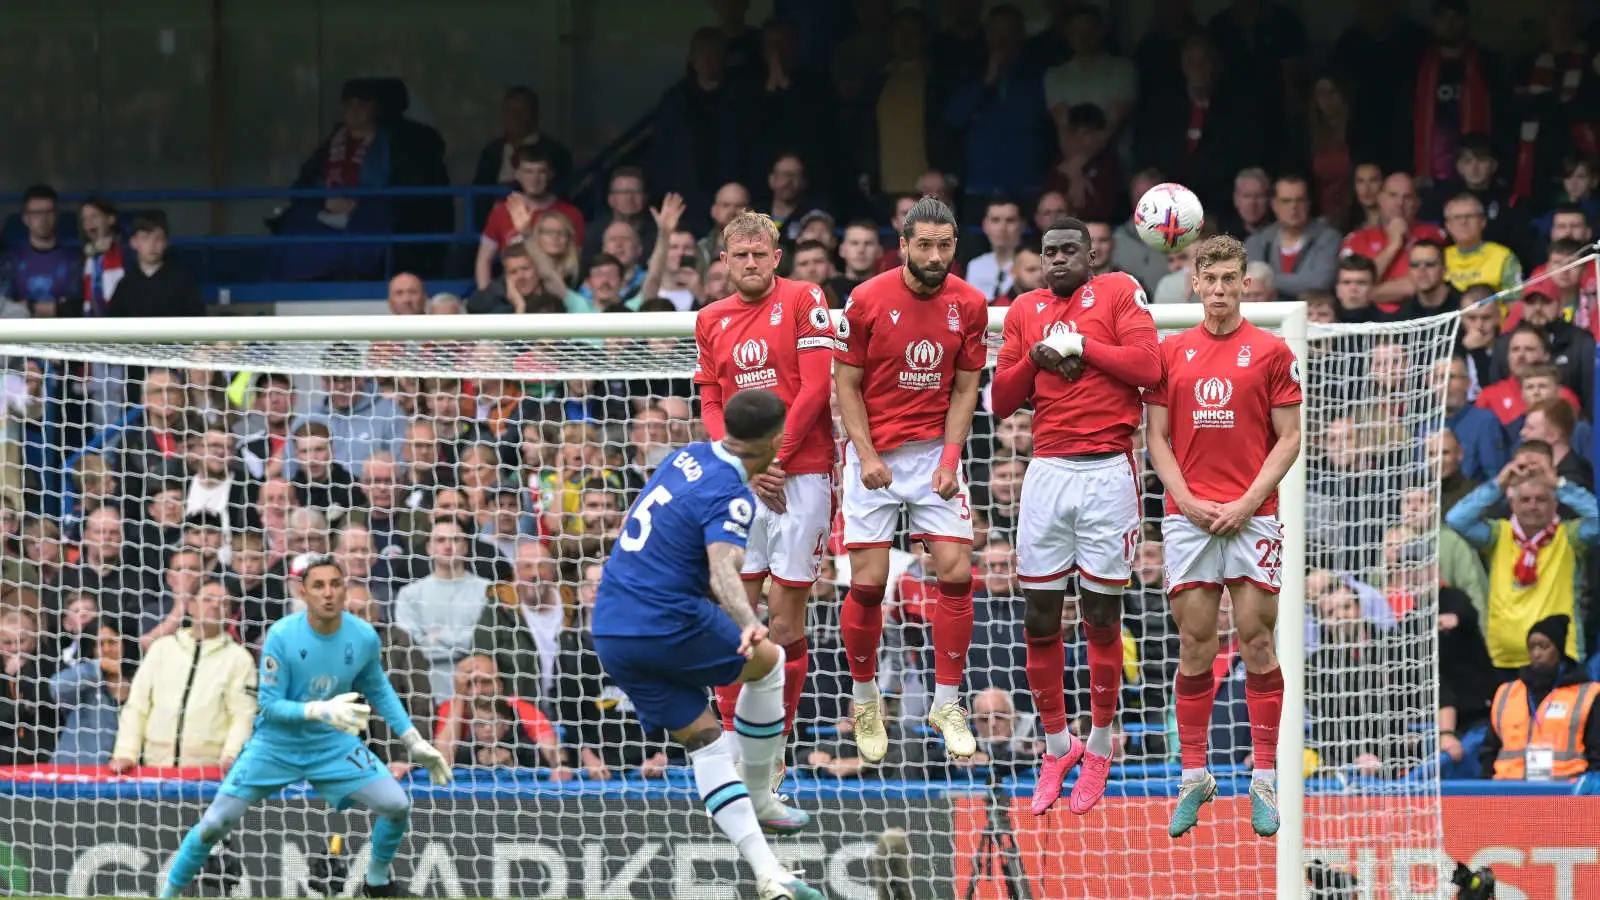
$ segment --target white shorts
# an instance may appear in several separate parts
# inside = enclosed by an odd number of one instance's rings
[[[779,514],[757,500],[757,512],[750,529],[742,575],[747,580],[759,580],[770,575],[775,582],[794,587],[809,587],[818,577],[832,520],[833,508],[833,487],[830,475],[814,473],[788,476],[785,481],[786,512]]]
[[[1123,454],[1097,459],[1036,458],[1029,463],[1022,484],[1017,536],[1017,574],[1024,586],[1044,590],[1062,590],[1073,573],[1093,584],[1086,587],[1115,594],[1127,585],[1140,535],[1140,494],[1128,455]]]
[[[1163,518],[1162,527],[1167,594],[1202,586],[1220,589],[1226,584],[1248,582],[1265,591],[1276,594],[1281,589],[1282,525],[1275,516],[1255,516],[1235,535],[1222,537],[1209,534],[1181,515],[1169,515]]]
[[[913,540],[973,543],[973,533],[969,489],[964,472],[958,468],[958,491],[948,500],[940,498],[932,489],[932,477],[940,462],[944,445],[942,440],[907,443],[881,455],[891,473],[893,482],[885,489],[869,490],[861,484],[860,460],[852,444],[847,450],[843,477],[844,539],[847,550],[892,546],[900,508],[906,507],[910,523],[910,536]]]

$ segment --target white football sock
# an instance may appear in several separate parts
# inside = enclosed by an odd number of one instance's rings
[[[1257,768],[1252,771],[1252,781],[1265,783],[1269,786],[1274,786],[1276,779],[1276,769],[1261,769]]]
[[[1183,768],[1180,779],[1184,782],[1194,782],[1203,779],[1208,770],[1204,768],[1197,768],[1193,769],[1187,768]]]
[[[689,753],[693,767],[697,790],[720,830],[736,844],[741,855],[758,876],[782,872],[781,867],[763,835],[746,787],[735,772],[729,748],[731,742],[725,733],[708,745]]]
[[[959,702],[960,696],[960,685],[950,685],[936,684],[933,696],[932,704],[933,708],[938,708],[947,704]]]
[[[852,693],[853,699],[858,703],[875,702],[880,699],[878,687],[875,680],[853,682]]]
[[[784,730],[785,714],[783,702],[785,652],[779,647],[777,661],[769,672],[760,679],[744,684],[736,704],[734,724],[741,756],[743,780],[755,809],[761,814],[782,815],[784,810],[771,791],[772,775],[783,754],[786,741]]]
[[[1093,726],[1086,742],[1086,752],[1102,757],[1110,757],[1112,750],[1112,727]]]
[[[1046,734],[1046,745],[1047,753],[1058,759],[1064,757],[1071,751],[1072,743],[1072,737],[1069,730],[1064,730],[1056,734]]]

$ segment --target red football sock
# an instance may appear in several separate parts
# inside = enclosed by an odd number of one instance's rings
[[[962,582],[938,582],[939,596],[933,624],[933,640],[935,652],[935,681],[937,685],[959,686],[962,682],[973,629],[972,581]]]
[[[1114,721],[1120,693],[1123,657],[1120,626],[1097,626],[1083,623],[1087,641],[1087,655],[1091,689],[1090,696],[1092,723],[1095,727],[1108,728]]]
[[[881,606],[886,587],[857,584],[852,583],[841,610],[841,639],[847,652],[849,669],[853,680],[857,682],[867,682],[876,680],[878,651],[883,625]]]
[[[1275,668],[1266,673],[1246,673],[1246,700],[1251,728],[1254,770],[1275,769],[1279,728],[1283,701],[1283,678],[1280,668]]]
[[[1176,716],[1181,750],[1182,769],[1201,769],[1206,767],[1209,729],[1216,691],[1216,677],[1210,672],[1198,675],[1179,673],[1176,680],[1175,693]]]
[[[1045,734],[1058,734],[1067,730],[1068,726],[1064,697],[1065,650],[1061,635],[1057,634],[1040,637],[1028,636],[1026,646],[1026,671],[1029,688]]]
[[[716,698],[718,711],[720,715],[724,731],[730,734],[735,732],[734,720],[735,706],[742,689],[742,683],[736,682],[729,685],[716,687],[714,691]]]
[[[808,639],[803,636],[797,640],[785,645],[784,687],[785,733],[792,733],[800,699],[804,691],[809,665],[809,650]]]

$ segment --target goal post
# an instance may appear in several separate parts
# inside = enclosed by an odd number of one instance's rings
[[[1439,516],[1436,463],[1413,461],[1425,429],[1443,424],[1443,386],[1434,375],[1454,338],[1454,317],[1379,326],[1308,326],[1303,303],[1244,304],[1245,318],[1284,337],[1308,374],[1315,354],[1330,359],[1340,401],[1324,403],[1308,375],[1301,454],[1279,487],[1279,516],[1285,521],[1277,645],[1285,686],[1278,755],[1278,797],[1282,818],[1272,861],[1241,843],[1227,845],[1241,867],[1261,867],[1260,878],[1231,894],[1227,874],[1186,881],[1182,872],[1106,875],[1130,897],[1189,883],[1193,896],[1303,896],[1306,864],[1314,853],[1359,872],[1365,886],[1406,886],[1435,879],[1443,869],[1437,764],[1429,771],[1427,751],[1408,744],[1404,777],[1368,781],[1324,765],[1309,785],[1300,761],[1308,756],[1308,709],[1320,707],[1307,681],[1308,635],[1316,634],[1315,599],[1307,595],[1307,572],[1332,566],[1308,549],[1311,443],[1332,420],[1366,422],[1364,387],[1370,380],[1375,348],[1403,341],[1411,353],[1391,384],[1403,419],[1371,431],[1372,440],[1389,442],[1373,451],[1374,465],[1406,468],[1384,485],[1385,499],[1363,514],[1361,536],[1363,565],[1340,575],[1360,576],[1382,566],[1384,535],[1404,490],[1433,489],[1432,534],[1418,537],[1436,548]],[[474,378],[607,380],[686,379],[693,362],[694,313],[631,313],[625,315],[216,317],[197,319],[8,320],[0,334],[0,359],[39,359],[78,367],[164,367],[234,373],[282,372],[300,378],[353,373],[388,379]],[[1427,670],[1406,696],[1414,723],[1425,728],[1437,714],[1437,653],[1431,629],[1403,638],[1406,657]],[[1162,304],[1149,307],[1163,335],[1200,324],[1200,304]],[[1319,748],[1331,740],[1363,741],[1360,713],[1324,713]],[[1074,866],[1084,851],[1046,848],[1028,852],[1057,855],[1055,866]],[[1238,808],[1218,803],[1198,830],[1215,827]],[[1164,798],[1176,783],[1166,783],[1139,797]],[[581,400],[606,408],[606,387]],[[1384,842],[1421,854],[1409,864]],[[990,312],[990,331],[999,332],[1006,310]],[[1110,807],[1125,801],[1114,788],[1102,803]],[[1316,793],[1316,823],[1308,822],[1310,792]],[[1340,716],[1350,721],[1330,731],[1326,722]],[[1430,870],[1422,877],[1400,869],[1408,865]],[[1378,674],[1366,671],[1363,684],[1377,685]],[[71,472],[48,473],[65,485]],[[1051,896],[1051,889],[1035,887],[1034,897]],[[1436,614],[1419,598],[1422,615]]]

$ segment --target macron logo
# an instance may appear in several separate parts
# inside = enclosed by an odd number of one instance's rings
[[[1187,349],[1185,352],[1186,361],[1192,361],[1197,352],[1193,349]]]
[[[895,311],[891,311],[890,316],[892,324],[897,324],[901,313],[897,310],[893,310]]]
[[[1036,312],[1042,312],[1046,308],[1047,304],[1043,302],[1037,302],[1036,305]]]

